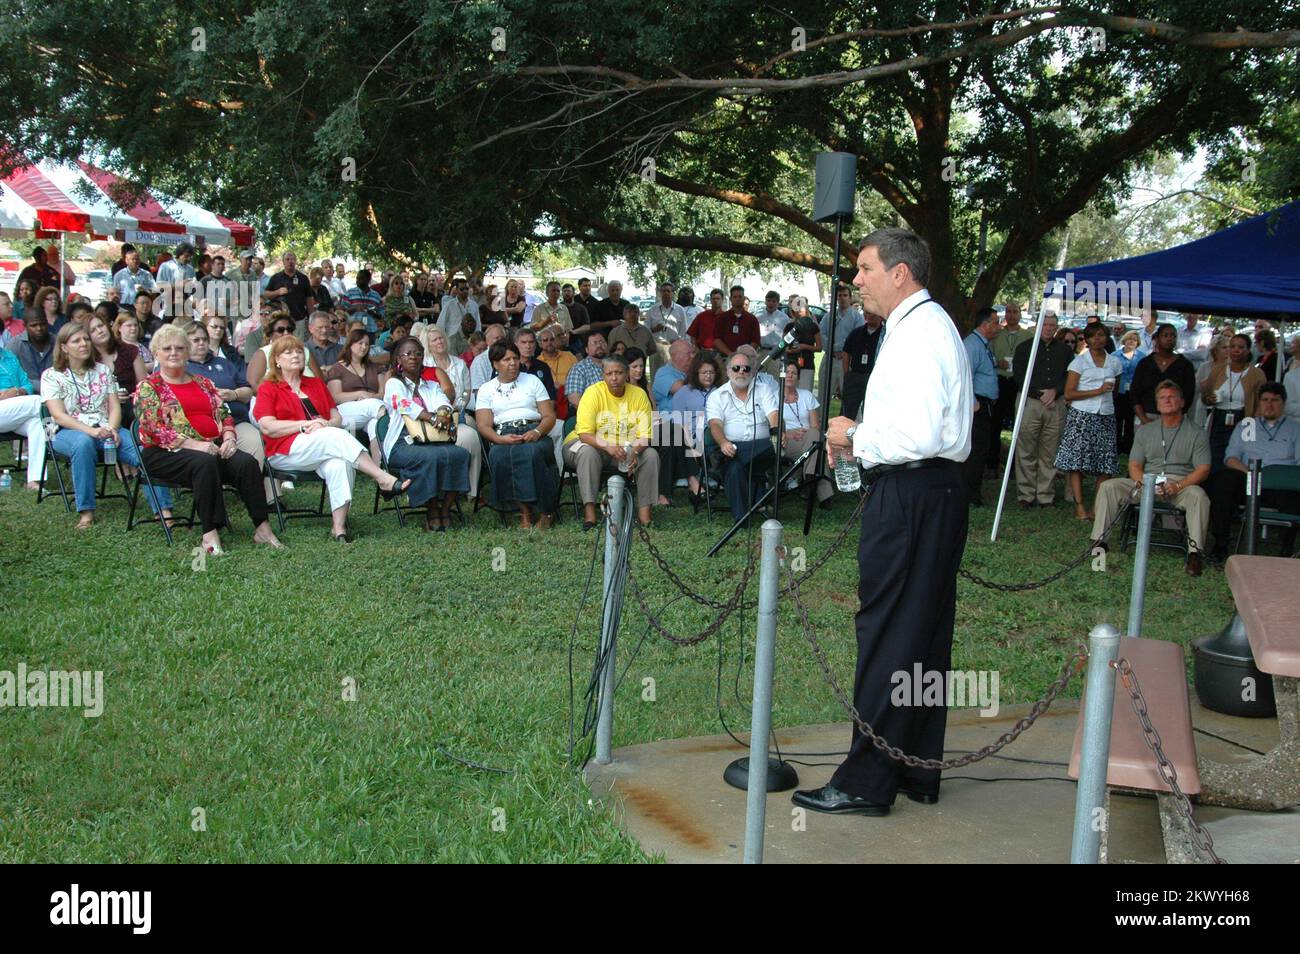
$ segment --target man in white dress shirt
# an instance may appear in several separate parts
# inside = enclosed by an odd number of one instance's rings
[[[687,327],[685,312],[674,300],[674,285],[666,281],[659,286],[657,301],[646,311],[645,324],[654,336],[658,356],[655,370],[671,364],[669,351],[670,345],[683,336]]]
[[[892,744],[922,759],[942,759],[946,718],[945,704],[913,705],[913,697],[899,698],[897,673],[911,674],[918,665],[927,681],[950,672],[957,575],[967,534],[967,507],[960,465],[970,453],[973,398],[971,371],[959,334],[950,317],[926,292],[930,261],[929,247],[920,237],[905,229],[887,228],[873,231],[862,243],[855,280],[865,308],[887,317],[863,407],[861,425],[844,416],[830,420],[827,437],[832,457],[850,452],[867,471],[868,495],[863,508],[860,531],[855,706],[862,719]],[[939,772],[909,768],[881,753],[854,724],[850,753],[824,788],[794,793],[794,804],[820,812],[886,815],[899,791],[924,805],[938,801]]]

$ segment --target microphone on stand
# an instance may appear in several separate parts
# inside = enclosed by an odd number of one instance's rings
[[[761,371],[770,361],[781,358],[791,345],[795,343],[795,337],[792,323],[781,340],[775,348],[761,360],[756,371]]]

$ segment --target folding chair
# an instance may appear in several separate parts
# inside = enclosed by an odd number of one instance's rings
[[[1300,465],[1270,465],[1261,469],[1260,492],[1277,491],[1300,493]],[[1260,504],[1258,519],[1261,527],[1276,527],[1293,530],[1300,527],[1300,514],[1287,512],[1274,507],[1268,507]],[[1241,542],[1246,526],[1244,514],[1237,538],[1236,551],[1240,552]]]
[[[405,528],[405,509],[415,509],[401,504],[401,497],[394,498],[391,504],[381,505],[382,496],[377,482],[375,488],[375,497],[372,515],[377,515],[382,511],[392,510],[396,512],[399,527]],[[386,471],[388,466],[387,456],[384,452],[385,439],[387,435],[392,414],[386,414],[377,420],[376,433],[381,452],[381,465]]]
[[[171,517],[173,526],[169,526],[160,513],[155,512],[152,517],[141,520],[135,520],[135,508],[139,506],[140,498],[140,482],[147,486],[149,500],[157,504],[157,487],[164,487],[174,492],[173,505],[182,493],[186,493],[191,488],[174,481],[167,481],[157,477],[152,477],[144,463],[144,454],[139,454],[140,466],[131,485],[131,501],[126,513],[126,530],[132,530],[143,524],[160,524],[169,547],[173,544],[172,531],[176,526],[185,526],[188,530],[194,526],[194,516],[196,504],[194,494],[190,494],[190,515],[184,520],[176,516]],[[135,442],[136,451],[140,446],[140,428],[139,421],[131,421],[131,441]]]
[[[332,517],[332,513],[325,508],[327,489],[326,481],[313,470],[299,471],[278,468],[271,464],[265,445],[266,440],[265,435],[261,434],[265,459],[263,470],[264,477],[270,480],[273,493],[273,508],[276,514],[279,533],[284,534],[289,516],[324,518]],[[321,488],[318,506],[314,509],[304,507],[292,508],[285,506],[280,490],[279,481],[290,481],[296,485],[308,483],[319,483]]]
[[[17,450],[10,450],[14,457],[13,468],[18,468],[24,463],[24,456],[23,449],[27,439],[24,434],[13,432],[4,432],[0,434],[0,441],[5,446],[12,448],[15,442],[17,445]]]
[[[55,495],[45,490],[51,463],[53,463],[60,495],[64,503],[66,512],[73,513],[73,506],[63,474],[62,463],[71,466],[71,458],[56,450],[51,439],[47,444],[47,451],[37,492],[37,503]],[[100,474],[95,493],[95,500],[120,499],[129,503],[129,497],[125,489],[120,493],[109,493],[107,488],[110,472],[118,471],[117,465],[106,464],[101,458],[95,462]],[[51,419],[47,408],[43,403],[40,412],[43,427]]]
[[[1157,500],[1154,504],[1152,522],[1151,546],[1175,550],[1184,553],[1188,552],[1189,539],[1185,512],[1171,504]],[[1135,542],[1140,507],[1135,503],[1128,507],[1122,526],[1119,547],[1120,552],[1124,552],[1131,537]]]

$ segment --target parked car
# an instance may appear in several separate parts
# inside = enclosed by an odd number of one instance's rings
[[[94,302],[102,300],[106,294],[110,279],[110,272],[106,269],[92,269],[71,286],[70,291],[83,296]]]

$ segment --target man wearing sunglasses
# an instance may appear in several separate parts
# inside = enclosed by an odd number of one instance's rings
[[[733,519],[740,521],[751,508],[755,487],[771,473],[775,454],[770,435],[777,422],[778,405],[775,388],[757,387],[754,380],[756,365],[751,348],[745,349],[729,356],[726,365],[728,382],[709,394],[705,407],[712,442],[723,455],[723,479]]]

